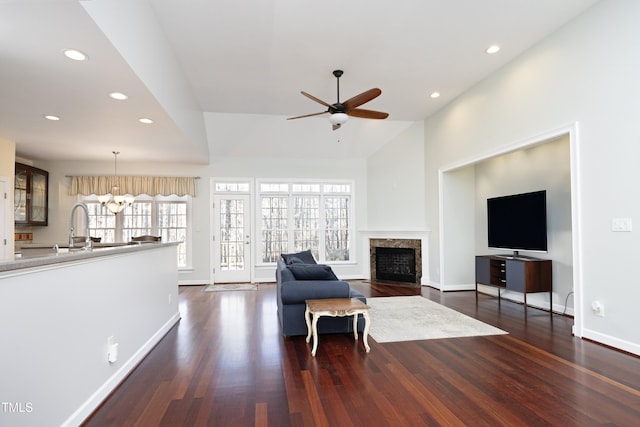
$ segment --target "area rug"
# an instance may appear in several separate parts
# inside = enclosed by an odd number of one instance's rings
[[[370,315],[371,323],[369,335],[379,343],[447,338],[507,334],[507,332],[477,320],[420,296],[400,296],[396,297],[379,297],[367,298],[367,303],[370,307]]]
[[[203,290],[205,292],[228,291],[254,291],[258,290],[258,283],[232,283],[230,284],[215,284],[206,286]]]

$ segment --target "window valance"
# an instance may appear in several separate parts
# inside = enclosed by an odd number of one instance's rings
[[[143,176],[71,176],[71,182],[69,190],[69,195],[99,195],[111,193],[113,185],[120,187],[120,194],[129,194],[136,196],[143,194],[151,196],[161,195],[164,196],[174,195],[181,196],[188,195],[196,197],[196,177],[165,177]]]

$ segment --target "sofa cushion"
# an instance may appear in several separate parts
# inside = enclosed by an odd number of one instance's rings
[[[281,285],[281,301],[283,306],[301,304],[302,308],[298,321],[304,324],[305,320],[303,314],[305,301],[311,299],[342,298],[348,298],[350,294],[349,284],[344,281],[330,281],[323,280],[319,281],[298,281],[286,282]]]
[[[287,266],[287,267],[293,274],[296,280],[308,281],[311,280],[338,280],[337,276],[335,275],[330,266],[322,264],[292,264]]]
[[[300,252],[288,254],[281,254],[282,258],[286,265],[297,264],[317,264],[310,250]]]

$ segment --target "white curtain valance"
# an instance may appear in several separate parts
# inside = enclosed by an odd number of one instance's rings
[[[69,195],[99,195],[111,193],[113,186],[118,186],[120,194],[129,194],[135,196],[143,194],[151,196],[161,195],[165,196],[174,195],[181,196],[188,195],[196,197],[196,177],[164,177],[142,176],[71,176],[71,182],[69,190]]]

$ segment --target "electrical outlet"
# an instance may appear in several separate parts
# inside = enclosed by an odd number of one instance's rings
[[[593,309],[595,315],[600,317],[604,317],[605,316],[604,311],[604,305],[599,301],[594,301],[592,304],[592,311]]]
[[[118,343],[116,343],[114,337],[110,336],[107,341],[107,361],[111,364],[116,362],[118,358]]]

